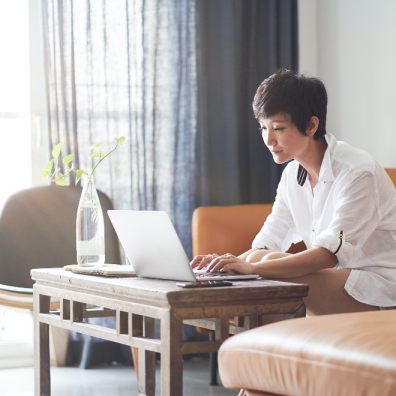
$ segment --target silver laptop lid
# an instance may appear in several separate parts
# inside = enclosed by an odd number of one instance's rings
[[[160,211],[109,210],[108,214],[127,257],[137,275],[141,277],[187,281],[194,281],[195,277],[189,264],[189,260],[170,219],[166,212]]]

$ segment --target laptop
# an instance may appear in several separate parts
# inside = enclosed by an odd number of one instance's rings
[[[174,280],[180,281],[215,280],[237,280],[256,279],[259,275],[230,274],[224,273],[217,274],[205,273],[195,274],[190,265],[189,260],[173,225],[167,213],[163,211],[108,210],[108,214],[127,257],[138,277]]]

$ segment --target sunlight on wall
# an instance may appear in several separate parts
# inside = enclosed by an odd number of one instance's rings
[[[0,72],[0,176],[1,183],[0,194],[0,210],[9,195],[18,190],[31,186],[31,144],[29,118],[30,110],[30,96],[29,47],[29,41],[28,0],[0,0],[0,49],[1,53]]]

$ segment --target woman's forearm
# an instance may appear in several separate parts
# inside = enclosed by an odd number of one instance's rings
[[[337,262],[336,256],[324,248],[317,247],[298,253],[289,255],[285,257],[267,260],[265,259],[252,263],[252,271],[266,278],[273,278],[286,279],[290,277],[302,276],[322,269],[334,267]]]

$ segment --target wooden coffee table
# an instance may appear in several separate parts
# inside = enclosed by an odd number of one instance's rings
[[[174,281],[133,278],[107,278],[88,275],[79,275],[57,268],[32,270],[31,274],[34,281],[34,298],[35,396],[50,395],[49,330],[49,326],[59,327],[123,344],[139,348],[139,375],[138,379],[139,395],[155,395],[155,353],[160,353],[161,371],[160,376],[161,396],[177,396],[183,393],[182,368],[183,354],[215,352],[230,334],[259,326],[267,314],[281,314],[297,317],[305,316],[305,306],[302,298],[307,295],[308,286],[268,280],[236,281],[233,286],[187,289],[178,287]],[[182,341],[182,323],[197,325],[214,330],[215,336],[213,341]],[[110,316],[115,317],[115,327],[111,328],[85,322],[84,318]],[[160,338],[156,339],[154,333],[154,320],[159,320]],[[50,309],[58,302],[58,309]],[[230,318],[235,318],[231,325]]]

